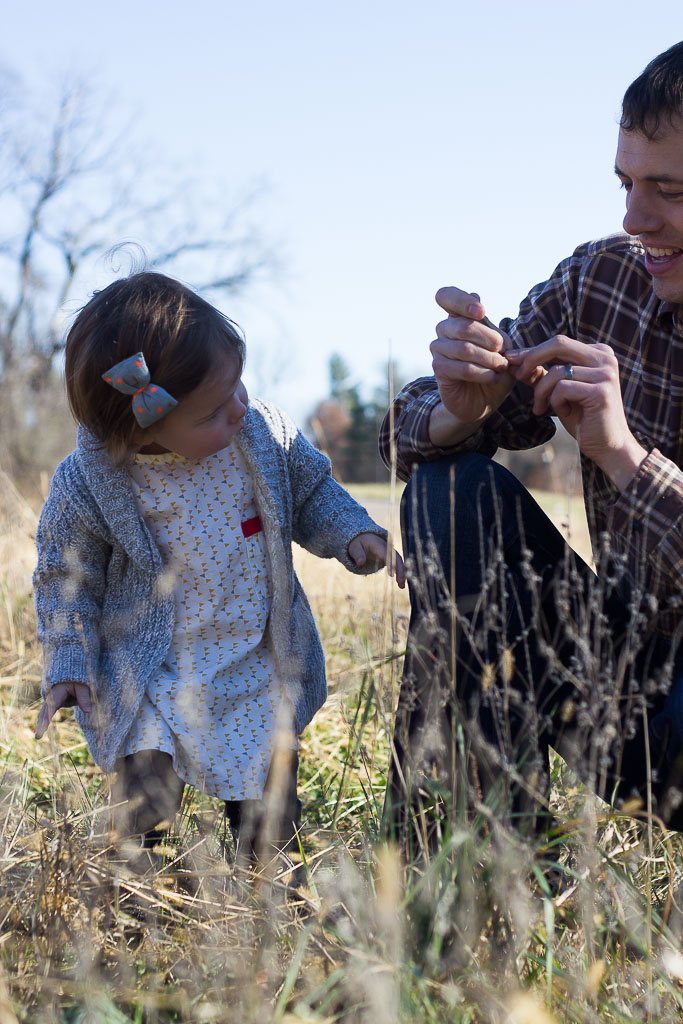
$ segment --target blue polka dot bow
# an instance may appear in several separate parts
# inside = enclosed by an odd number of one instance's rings
[[[144,429],[161,419],[179,403],[161,387],[152,383],[149,371],[142,353],[140,352],[118,363],[102,375],[102,379],[117,390],[132,397],[132,411],[139,425]]]

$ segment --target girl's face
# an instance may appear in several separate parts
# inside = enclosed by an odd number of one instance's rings
[[[241,366],[235,356],[226,356],[215,365],[201,384],[179,401],[177,406],[161,420],[146,430],[144,434],[144,443],[139,452],[145,454],[155,454],[171,452],[193,459],[200,459],[216,453],[226,447],[243,426],[248,404],[247,392],[241,380]]]

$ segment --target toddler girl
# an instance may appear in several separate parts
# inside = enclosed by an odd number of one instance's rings
[[[38,563],[34,579],[39,636],[44,648],[43,704],[35,732],[41,738],[57,708],[73,705],[93,757],[106,772],[117,770],[115,800],[126,810],[119,826],[152,846],[178,810],[186,782],[224,800],[230,825],[260,828],[270,806],[269,838],[283,844],[292,837],[301,816],[296,790],[296,738],[326,698],[324,656],[309,606],[292,566],[292,540],[322,557],[336,556],[351,572],[371,572],[388,561],[386,534],[332,478],[328,459],[308,443],[287,416],[269,403],[249,400],[241,377],[246,350],[234,323],[186,287],[162,274],[142,273],[111,283],[80,311],[67,337],[65,371],[69,404],[79,425],[76,449],[56,469],[37,533]],[[394,552],[397,582],[404,586],[403,564]]]

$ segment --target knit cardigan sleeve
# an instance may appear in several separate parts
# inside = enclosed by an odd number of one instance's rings
[[[348,544],[359,534],[369,532],[386,539],[387,531],[374,522],[365,509],[332,477],[330,460],[310,443],[287,415],[269,403],[260,403],[259,408],[270,421],[270,427],[284,448],[292,505],[292,539],[310,552],[322,558],[336,557],[350,572],[363,575],[377,571],[380,565],[369,562],[359,568],[348,555]]]
[[[99,636],[98,629],[105,589],[107,564],[111,548],[104,538],[76,512],[62,473],[58,470],[53,480],[51,490],[40,517],[36,538],[38,553],[37,566],[33,576],[38,637],[44,649],[44,671],[43,694],[59,682],[81,682],[92,686],[99,654]]]

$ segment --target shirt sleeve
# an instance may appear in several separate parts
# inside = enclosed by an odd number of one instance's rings
[[[632,578],[645,580],[648,592],[656,597],[662,611],[675,612],[683,603],[683,471],[654,448],[641,464],[630,487],[616,498],[612,511],[614,530],[622,540],[626,538],[626,556]]]

